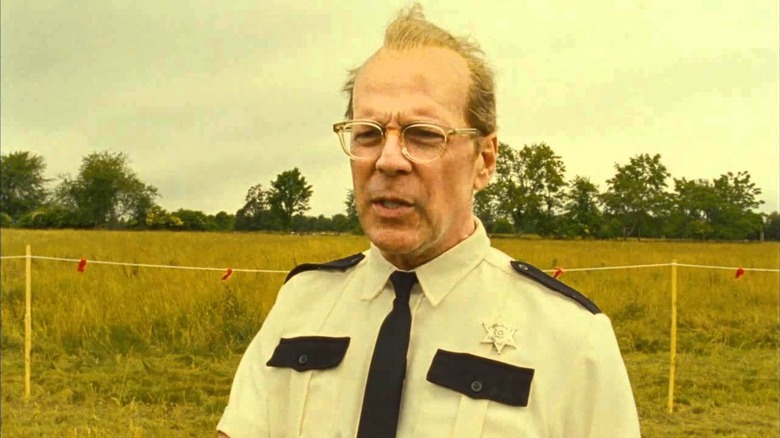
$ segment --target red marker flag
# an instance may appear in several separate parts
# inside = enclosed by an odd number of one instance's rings
[[[87,262],[86,258],[81,258],[81,259],[78,264],[77,269],[78,272],[84,272]]]
[[[736,270],[735,279],[738,279],[745,274],[745,270],[741,267]]]
[[[557,279],[560,276],[565,272],[562,267],[557,267],[556,270],[553,275],[553,278]]]
[[[228,268],[226,271],[226,273],[222,276],[221,280],[226,280],[231,276],[233,272],[232,268]]]

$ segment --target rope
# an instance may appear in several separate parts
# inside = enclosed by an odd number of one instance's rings
[[[664,267],[673,265],[683,267],[710,269],[733,270],[742,269],[747,272],[780,272],[780,269],[756,268],[745,268],[722,266],[675,263],[662,263],[658,264],[650,264],[632,265],[562,269],[566,273],[573,272],[596,271]],[[217,271],[224,272],[227,268],[184,266],[119,262],[92,260],[88,260],[89,264],[139,267],[152,268],[210,271]],[[272,273],[285,274],[290,271],[284,270],[250,269],[239,269],[233,268],[231,272],[260,273]],[[73,262],[78,263],[82,259],[77,259],[41,256],[29,256],[33,259],[54,261]],[[0,256],[1,260],[18,259],[24,259],[28,257],[24,255],[18,255],[16,256]],[[558,269],[548,269],[542,271],[555,273]]]

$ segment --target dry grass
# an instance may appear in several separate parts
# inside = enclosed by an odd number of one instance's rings
[[[1,265],[2,316],[2,419],[4,436],[54,435],[65,436],[198,436],[211,432],[223,408],[236,362],[271,306],[285,274],[234,273],[228,281],[220,281],[221,273],[87,264],[86,273],[77,272],[75,263],[33,260],[34,368],[33,402],[26,408],[21,400],[23,364],[24,260],[5,260]],[[678,268],[680,351],[677,397],[678,411],[671,416],[665,412],[668,369],[670,267],[631,270],[564,273],[562,280],[589,295],[612,319],[634,386],[645,436],[778,436],[778,273],[749,273],[735,281],[733,271]],[[365,250],[368,241],[358,236],[288,236],[257,234],[2,230],[2,255],[21,255],[27,242],[37,255],[171,265],[288,270],[297,263],[323,261]],[[675,259],[680,263],[767,268],[780,266],[777,243],[585,242],[496,239],[493,244],[516,258],[545,269],[664,263]]]

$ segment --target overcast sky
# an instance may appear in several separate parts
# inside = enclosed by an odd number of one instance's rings
[[[405,1],[370,2],[363,0],[304,2],[256,0],[206,1],[2,0],[0,145],[4,154],[23,149],[45,157],[48,177],[77,173],[82,157],[93,151],[122,151],[130,157],[132,167],[142,180],[159,188],[165,209],[189,208],[212,213],[239,210],[249,187],[261,182],[266,187],[277,174],[297,166],[314,188],[310,214],[330,215],[344,211],[343,201],[351,183],[346,156],[341,151],[330,124],[342,119],[346,101],[339,91],[347,68],[357,66],[381,44],[385,26]],[[479,42],[497,71],[499,140],[517,148],[544,141],[565,161],[567,178],[586,175],[603,190],[616,165],[640,153],[659,154],[673,177],[714,179],[725,172],[747,170],[763,192],[764,211],[779,210],[780,161],[778,63],[779,13],[777,0],[736,1],[699,0],[609,1],[422,1],[428,19],[457,34],[469,34]]]

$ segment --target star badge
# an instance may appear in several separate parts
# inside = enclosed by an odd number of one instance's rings
[[[498,354],[500,355],[504,347],[509,346],[516,348],[514,341],[514,333],[518,330],[515,328],[511,328],[499,323],[488,324],[482,323],[483,327],[487,333],[485,338],[480,343],[492,343],[494,346]]]

